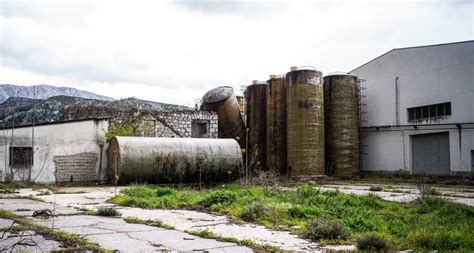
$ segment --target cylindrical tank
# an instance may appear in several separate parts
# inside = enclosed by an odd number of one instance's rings
[[[292,68],[292,71],[287,73],[285,78],[287,97],[287,156],[288,170],[291,175],[300,176],[315,176],[324,175],[325,170],[324,137],[324,120],[323,97],[322,72],[312,69],[300,69]]]
[[[286,140],[287,133],[286,124],[287,120],[286,107],[286,101],[285,80],[284,76],[280,76],[272,75],[267,82],[268,87],[267,88],[267,167],[271,170],[279,171],[282,174],[287,174],[287,138]]]
[[[241,115],[238,102],[232,87],[228,86],[220,86],[209,91],[203,96],[202,101],[203,101],[202,106],[203,109],[217,112],[218,116],[218,134],[219,138],[232,138],[237,140],[241,148],[245,148],[245,124]]]
[[[108,165],[109,175],[111,182],[115,182],[116,178],[118,183],[137,182],[164,183],[174,182],[179,183],[218,182],[237,178],[242,169],[243,163],[239,145],[234,139],[174,138],[138,137],[113,137],[110,143],[108,151]]]
[[[350,177],[356,175],[359,171],[359,131],[358,122],[359,118],[358,97],[357,76],[338,74],[324,77],[324,97],[326,148],[327,174],[342,177]]]
[[[266,83],[259,83],[255,80],[253,84],[248,86],[245,92],[245,98],[247,102],[246,118],[247,118],[248,140],[247,147],[248,147],[247,162],[250,168],[254,170],[256,169],[265,170],[267,169],[266,162],[266,103],[267,87]]]

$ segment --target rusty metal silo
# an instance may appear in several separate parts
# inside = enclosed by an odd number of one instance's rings
[[[245,92],[245,99],[247,102],[246,119],[247,117],[247,128],[248,130],[247,135],[248,141],[247,145],[248,149],[247,160],[248,158],[247,164],[254,169],[267,170],[266,161],[266,110],[266,103],[267,87],[266,83],[258,83],[257,81],[253,81],[252,85],[248,86]]]
[[[267,167],[272,170],[278,171],[282,174],[287,174],[287,132],[286,134],[287,128],[286,99],[285,80],[284,76],[280,76],[272,75],[267,82],[267,150]]]
[[[324,77],[324,100],[325,122],[326,154],[327,174],[342,177],[350,177],[356,175],[359,171],[359,112],[358,97],[357,76],[342,74],[337,74]]]
[[[292,71],[287,73],[285,79],[287,103],[287,156],[288,170],[290,175],[299,176],[317,176],[324,175],[325,171],[324,134],[324,120],[322,72],[309,68],[299,69],[292,67]]]
[[[245,134],[246,128],[239,108],[239,104],[235,95],[232,87],[228,86],[220,86],[209,91],[202,97],[202,109],[218,112],[218,134],[219,138],[232,138],[237,140],[241,148],[245,148]]]

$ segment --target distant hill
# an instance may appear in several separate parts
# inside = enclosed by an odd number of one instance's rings
[[[46,99],[55,96],[68,96],[75,97],[108,101],[114,100],[113,98],[96,94],[94,93],[69,87],[60,87],[48,85],[23,86],[7,84],[0,84],[0,103],[5,101],[11,97],[33,98],[40,99]]]
[[[16,126],[62,121],[92,118],[111,117],[122,111],[155,110],[153,111],[191,110],[195,109],[186,106],[163,103],[143,100],[135,98],[129,98],[117,100],[90,99],[81,97],[67,96],[62,95],[58,96],[53,96],[46,99],[34,99],[22,97],[10,97],[0,104],[0,127],[12,127],[14,118],[14,125]],[[103,98],[107,97],[96,95]]]

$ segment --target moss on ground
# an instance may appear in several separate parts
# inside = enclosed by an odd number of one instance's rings
[[[188,188],[180,189],[150,185],[144,186],[139,185],[121,190],[122,194],[115,197],[109,201],[120,205],[153,209],[195,209],[216,212],[229,215],[238,222],[248,221],[257,223],[273,229],[288,230],[293,226],[301,226],[300,234],[305,236],[308,230],[307,225],[316,218],[336,221],[343,225],[349,232],[349,236],[344,240],[339,239],[334,243],[352,243],[363,234],[374,233],[388,240],[393,249],[398,250],[408,249],[423,250],[461,250],[470,251],[474,250],[474,208],[466,205],[451,202],[438,196],[428,196],[409,203],[402,203],[386,201],[373,194],[363,195],[345,194],[339,191],[322,191],[310,185],[301,185],[295,189],[283,191],[275,189],[268,191],[261,187],[254,186],[229,185],[201,191]],[[320,243],[331,244],[331,238],[321,238]]]

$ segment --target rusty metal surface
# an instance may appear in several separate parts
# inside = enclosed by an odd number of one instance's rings
[[[226,86],[222,86],[211,90],[204,95],[202,107],[204,109],[217,112],[218,116],[218,134],[219,138],[232,138],[237,140],[241,148],[245,148],[245,124],[241,115],[238,102],[232,87]]]
[[[265,170],[267,169],[266,162],[266,141],[267,143],[266,134],[266,106],[267,84],[254,84],[248,86],[245,93],[245,97],[247,102],[247,108],[246,113],[247,117],[248,141],[248,158],[256,158],[251,160],[254,164],[254,169],[260,169]]]
[[[285,81],[284,77],[277,77],[275,76],[267,81],[268,85],[267,92],[267,150],[267,166],[269,169],[277,171],[283,174],[287,174],[287,132],[286,134],[287,129],[286,99]]]
[[[322,73],[315,70],[303,69],[305,70],[297,70],[287,73],[285,78],[287,97],[287,156],[288,170],[291,175],[298,176],[316,176],[325,174],[324,127],[323,91],[322,78]]]
[[[357,77],[350,75],[333,75],[324,77],[324,97],[325,119],[326,151],[326,161],[329,174],[341,177],[350,177],[356,175],[359,171],[359,130],[358,128],[359,114],[357,86]]]
[[[188,183],[209,182],[219,182],[226,181],[237,178],[242,169],[243,163],[239,145],[235,140],[229,139],[176,138],[136,137],[114,137],[111,141],[108,152],[108,168],[111,181],[114,182],[116,176],[118,176],[118,183],[137,182],[164,183]]]

